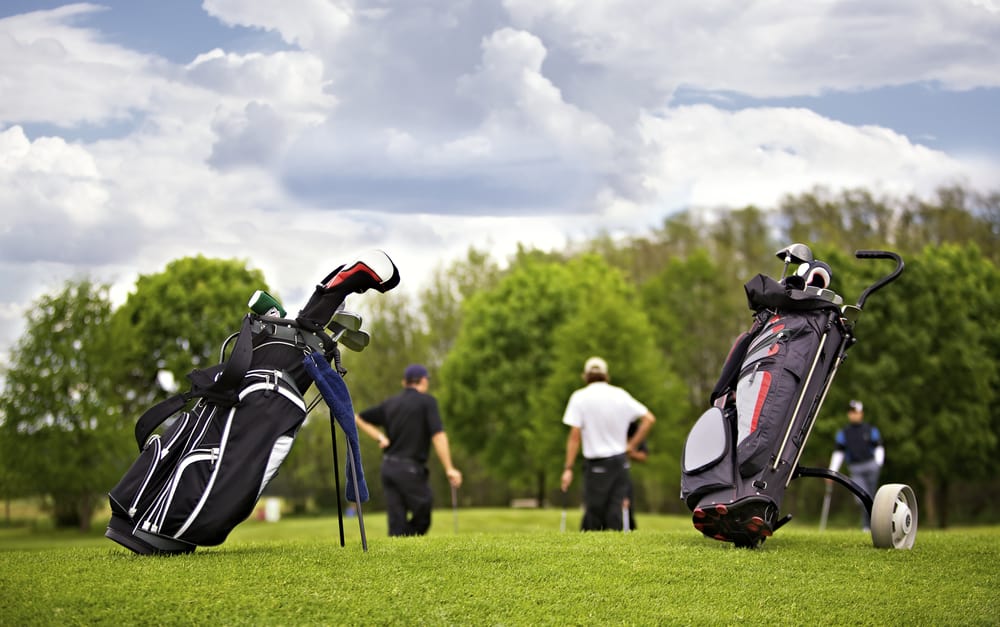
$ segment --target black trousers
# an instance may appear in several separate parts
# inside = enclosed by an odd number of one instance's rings
[[[630,482],[629,464],[626,455],[622,455],[598,459],[588,459],[584,461],[584,499],[585,511],[581,526],[583,531],[598,530],[623,530],[622,506],[624,499],[629,498]]]
[[[389,536],[425,535],[431,525],[432,493],[428,479],[429,473],[426,467],[414,461],[384,455],[381,467],[381,477],[386,504],[388,518]]]

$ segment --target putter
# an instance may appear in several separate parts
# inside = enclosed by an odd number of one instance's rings
[[[454,533],[457,534],[458,532],[458,510],[457,493],[457,489],[455,486],[451,486],[451,491],[453,511],[453,523]]]
[[[830,507],[833,488],[833,484],[827,484],[823,502],[819,528],[820,531],[825,531]]]
[[[566,532],[567,507],[568,499],[568,494],[566,491],[562,491],[562,507],[560,527],[560,532]]]
[[[622,505],[623,527],[623,533],[629,534],[630,530],[629,507],[624,501]]]

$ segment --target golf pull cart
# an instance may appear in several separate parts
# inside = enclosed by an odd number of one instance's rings
[[[855,305],[843,305],[843,298],[828,288],[832,272],[805,244],[792,244],[776,253],[785,264],[780,282],[759,274],[745,285],[749,305],[755,313],[755,324],[736,341],[710,400],[713,406],[696,421],[687,437],[682,456],[681,496],[693,513],[693,525],[707,537],[754,549],[791,519],[791,514],[779,515],[782,499],[791,480],[800,477],[826,477],[852,492],[871,515],[872,544],[879,548],[912,548],[917,530],[917,504],[912,488],[902,484],[882,485],[873,497],[846,475],[824,468],[800,467],[802,451],[838,369],[855,340],[854,329],[868,296],[895,280],[905,267],[898,254],[886,251],[856,251],[857,259],[885,259],[895,261],[895,269],[865,289]],[[789,265],[796,264],[795,274],[788,275]]]

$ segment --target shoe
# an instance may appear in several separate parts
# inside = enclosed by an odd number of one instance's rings
[[[371,288],[383,293],[393,289],[400,281],[398,270],[386,253],[380,250],[373,250],[362,254],[356,259],[336,269],[327,276],[322,282],[323,287],[328,290],[339,288],[349,292],[362,293]]]

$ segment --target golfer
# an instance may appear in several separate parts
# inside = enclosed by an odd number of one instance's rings
[[[567,491],[573,479],[573,467],[582,442],[584,478],[583,482],[585,511],[581,526],[581,530],[623,530],[623,505],[629,496],[630,479],[628,458],[646,438],[656,418],[649,410],[622,388],[611,385],[607,363],[601,357],[591,357],[585,363],[582,375],[586,385],[572,393],[568,401],[562,422],[570,427],[566,445],[565,465],[561,480],[561,490]],[[640,422],[633,436],[627,437],[629,425],[636,421]]]
[[[456,488],[462,484],[462,473],[452,465],[448,438],[442,424],[436,399],[428,393],[429,377],[427,369],[417,363],[405,368],[402,392],[355,416],[357,426],[378,442],[383,451],[381,478],[385,496],[390,536],[425,535],[431,525],[432,493],[428,479],[427,458],[432,443],[451,485]]]

